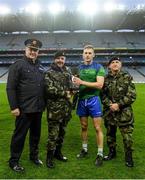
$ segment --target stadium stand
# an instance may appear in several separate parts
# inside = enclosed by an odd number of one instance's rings
[[[136,68],[129,67],[125,67],[124,69],[131,74],[133,78],[135,83],[145,83],[145,75],[144,77],[142,73],[141,75],[140,71],[139,73]]]
[[[117,32],[112,32],[108,33],[104,32],[105,33],[97,32],[91,32],[85,33],[87,32],[83,33],[52,33],[42,34],[44,33],[38,34],[32,34],[34,33],[28,34],[17,34],[1,35],[0,38],[0,44],[1,50],[18,49],[16,50],[21,49],[20,50],[24,48],[23,42],[28,38],[36,38],[40,39],[43,43],[43,49],[52,48],[66,48],[70,49],[75,48],[81,48],[86,44],[91,44],[95,46],[97,48],[118,48],[137,49],[141,49],[145,47],[145,33],[139,32],[121,32],[123,33]]]
[[[134,77],[135,82],[144,82],[145,76],[145,68],[142,66],[145,66],[145,27],[144,25],[145,9],[139,11],[135,10],[131,10],[127,10],[123,11],[115,11],[109,14],[104,12],[99,17],[96,15],[93,17],[85,17],[79,14],[75,11],[66,11],[56,17],[52,16],[48,13],[44,12],[38,16],[34,18],[31,14],[22,12],[23,13],[15,13],[1,18],[0,23],[0,80],[6,80],[6,73],[9,66],[24,55],[24,41],[29,38],[36,38],[43,42],[43,48],[41,49],[39,58],[44,66],[49,66],[52,61],[54,53],[60,49],[65,50],[67,57],[66,65],[73,67],[78,66],[82,60],[82,50],[84,45],[88,44],[92,44],[95,48],[96,58],[95,56],[95,61],[104,65],[104,67],[112,56],[119,56],[122,60],[123,63],[126,68]]]

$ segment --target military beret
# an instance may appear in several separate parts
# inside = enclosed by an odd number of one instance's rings
[[[118,57],[113,57],[109,60],[108,65],[108,66],[112,63],[110,62],[117,60],[121,62],[121,59]]]
[[[38,49],[42,47],[42,42],[36,39],[28,39],[24,42],[25,46],[32,48],[37,49]]]
[[[64,51],[57,51],[54,56],[54,60],[55,59],[61,56],[65,56],[65,55]]]

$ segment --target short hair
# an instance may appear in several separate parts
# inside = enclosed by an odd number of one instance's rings
[[[94,49],[93,45],[89,44],[87,45],[85,45],[83,49],[83,50],[88,49],[93,49],[94,51]]]

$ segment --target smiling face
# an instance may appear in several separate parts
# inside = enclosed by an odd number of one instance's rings
[[[26,47],[25,52],[26,57],[34,61],[37,59],[39,51],[39,49],[32,48],[28,47]]]
[[[109,69],[110,69],[112,73],[116,73],[120,71],[122,67],[122,63],[118,60],[113,60],[109,65]]]
[[[83,51],[83,55],[84,63],[87,64],[91,64],[91,62],[92,62],[95,55],[94,50],[93,48],[85,48]]]
[[[56,58],[55,59],[54,61],[56,65],[61,68],[64,66],[66,57],[64,56],[60,56]]]

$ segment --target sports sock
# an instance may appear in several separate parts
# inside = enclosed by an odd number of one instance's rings
[[[88,150],[87,146],[88,146],[85,142],[84,144],[83,142],[82,147],[85,151],[86,153]]]
[[[98,152],[97,155],[103,156],[103,148],[98,148]]]

